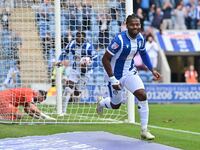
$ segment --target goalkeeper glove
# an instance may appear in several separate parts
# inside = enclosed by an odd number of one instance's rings
[[[56,119],[45,114],[41,112],[40,114],[42,119],[51,120],[56,120]]]

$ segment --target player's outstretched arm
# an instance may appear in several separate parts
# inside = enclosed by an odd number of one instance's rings
[[[52,120],[56,120],[56,119],[49,116],[41,112],[35,105],[31,103],[27,103],[25,106],[24,111],[30,116],[37,119],[43,119]]]

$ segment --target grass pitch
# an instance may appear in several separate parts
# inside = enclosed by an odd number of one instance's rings
[[[155,134],[156,136],[155,142],[175,147],[188,150],[196,150],[200,149],[200,116],[199,118],[200,110],[200,104],[150,104],[150,125],[158,126],[161,127],[177,129],[173,131],[169,131],[165,129],[160,129],[150,128],[151,132]],[[71,124],[61,125],[57,124],[49,125],[20,125],[4,124],[0,124],[0,138],[6,138],[27,136],[34,135],[47,135],[59,133],[78,131],[104,131],[126,136],[137,138],[140,138],[140,128],[138,125],[128,124],[123,124]],[[138,115],[136,111],[136,121],[139,122]],[[178,130],[188,131],[192,132],[185,133]]]

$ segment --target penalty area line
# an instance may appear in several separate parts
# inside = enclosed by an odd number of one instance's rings
[[[186,130],[177,129],[171,128],[162,127],[153,125],[148,125],[148,127],[156,129],[159,129],[164,130],[177,132],[182,133],[184,133],[196,135],[200,135],[200,133],[198,132],[194,132]],[[133,124],[140,125],[140,123],[139,123],[135,123]]]

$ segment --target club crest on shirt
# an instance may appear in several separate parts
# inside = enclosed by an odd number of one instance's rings
[[[119,46],[115,41],[111,46],[112,49],[117,49]]]

